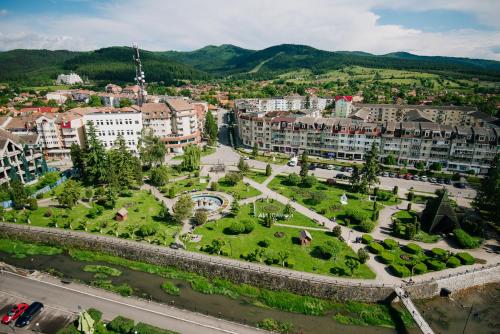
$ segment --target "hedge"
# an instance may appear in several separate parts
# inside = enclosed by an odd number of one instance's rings
[[[475,263],[475,260],[473,256],[466,252],[460,252],[455,255],[461,262],[462,264],[467,265],[471,265]]]
[[[134,327],[134,320],[120,316],[115,317],[112,321],[108,323],[107,328],[117,333],[124,334],[130,333]]]
[[[405,246],[405,250],[409,253],[414,254],[418,254],[422,252],[422,248],[418,245],[413,243],[410,243]]]
[[[365,244],[369,244],[373,241],[373,237],[371,235],[367,234],[363,234],[362,237],[362,243]]]
[[[427,267],[425,263],[420,262],[415,265],[413,269],[415,275],[416,274],[423,274],[427,272]]]
[[[457,258],[453,256],[451,256],[446,263],[447,267],[454,268],[455,268],[461,265],[461,261]]]
[[[438,260],[434,260],[430,259],[426,261],[427,265],[431,270],[438,271],[443,269],[447,266],[446,265],[445,263]]]
[[[431,251],[434,257],[435,257],[441,260],[446,260],[446,259],[448,256],[449,252],[446,250],[439,248],[433,248]]]
[[[384,251],[384,247],[378,243],[373,241],[369,243],[369,249],[372,253],[377,254],[382,253],[380,252]]]
[[[398,242],[392,239],[388,238],[383,241],[383,243],[385,248],[390,249],[395,249],[399,247]]]
[[[453,232],[456,240],[460,247],[462,248],[471,249],[478,248],[481,244],[480,240],[469,235],[468,233],[461,229],[455,229]]]
[[[87,312],[91,317],[93,320],[97,322],[101,320],[102,318],[102,313],[101,311],[94,308],[89,308],[87,311]]]
[[[361,231],[362,232],[370,232],[375,228],[375,224],[373,221],[366,219],[367,220],[363,220],[358,226],[357,224],[357,230]]]
[[[389,264],[393,262],[394,258],[394,256],[393,254],[386,251],[383,251],[379,253],[378,258],[380,261],[381,262],[385,264]]]
[[[400,277],[406,277],[411,276],[411,273],[409,269],[405,266],[398,265],[394,264],[391,264],[389,267],[390,270],[395,276]]]

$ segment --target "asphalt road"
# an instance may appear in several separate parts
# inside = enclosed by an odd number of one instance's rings
[[[47,308],[42,312],[51,312],[51,308],[69,312],[78,312],[78,306],[85,310],[91,307],[102,310],[104,320],[110,320],[119,315],[133,319],[137,322],[142,322],[181,333],[186,334],[219,334],[223,333],[230,334],[248,334],[267,333],[258,329],[188,311],[182,310],[166,305],[137,299],[130,297],[123,297],[101,290],[74,283],[64,286],[56,279],[46,276],[42,276],[35,279],[21,276],[3,271],[0,275],[0,297],[6,297],[17,298],[21,300],[34,300],[42,302]]]

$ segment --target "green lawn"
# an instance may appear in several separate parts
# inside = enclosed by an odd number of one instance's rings
[[[259,152],[259,154],[258,155],[254,157],[251,153],[246,152],[245,150],[239,149],[238,150],[238,151],[241,155],[250,157],[251,159],[264,162],[269,163],[280,165],[283,165],[287,163],[290,159],[288,155],[276,153],[265,153]]]
[[[373,211],[373,202],[368,200],[368,196],[363,194],[348,192],[348,186],[340,184],[333,185],[329,185],[324,182],[318,181],[312,188],[305,188],[301,186],[290,186],[286,184],[286,176],[278,175],[268,184],[270,188],[291,199],[293,199],[307,207],[329,218],[336,217],[339,223],[345,223],[344,219],[344,215],[347,208],[353,208],[362,210],[370,218]],[[321,195],[321,200],[318,204],[312,203],[310,199],[311,193],[319,192]],[[395,204],[397,199],[391,194],[389,201],[379,201],[377,206],[381,207],[381,204],[390,205]],[[345,193],[348,198],[348,205],[340,205],[340,197]],[[390,193],[386,191],[379,191],[382,193]]]
[[[247,185],[242,181],[239,182],[234,186],[227,183],[224,178],[219,180],[219,191],[225,192],[229,194],[238,199],[244,199],[257,196],[261,194],[261,192],[254,188],[249,185]]]
[[[256,170],[251,170],[247,172],[246,171],[245,176],[259,183],[263,183],[268,177],[265,173],[264,171]]]
[[[154,196],[150,195],[147,191],[133,191],[131,197],[118,197],[115,208],[111,209],[104,209],[102,214],[94,218],[88,216],[89,210],[86,206],[79,204],[69,210],[58,207],[41,207],[36,210],[32,211],[27,210],[25,214],[13,210],[5,212],[5,220],[13,222],[14,215],[18,217],[18,222],[25,221],[24,215],[28,214],[32,225],[45,227],[54,225],[54,217],[61,217],[60,222],[69,222],[72,229],[86,229],[90,232],[102,233],[112,235],[122,235],[126,233],[129,225],[139,228],[141,225],[155,223],[157,230],[156,234],[150,239],[159,243],[169,245],[173,240],[173,235],[180,227],[157,222],[157,216],[160,211],[161,206]],[[117,222],[114,218],[117,211],[122,207],[126,207],[128,211],[128,220],[121,222]]]
[[[279,254],[287,253],[289,256],[286,262],[293,263],[293,269],[303,271],[338,276],[351,276],[349,270],[345,264],[345,260],[349,257],[357,258],[356,254],[346,244],[331,236],[328,232],[310,231],[313,240],[311,245],[303,246],[299,244],[299,235],[300,229],[275,226],[268,228],[261,225],[261,219],[256,218],[251,215],[252,205],[246,205],[241,208],[236,218],[228,217],[220,219],[214,222],[210,222],[196,229],[194,233],[203,236],[201,243],[188,243],[188,249],[195,251],[202,251],[202,248],[211,244],[214,239],[222,239],[225,243],[223,254],[232,258],[239,259],[255,252],[259,253],[257,262],[275,261],[270,265],[279,266],[283,264]],[[242,221],[242,219],[252,220],[255,224],[255,229],[248,234],[229,235],[226,229],[235,221]],[[314,255],[315,247],[324,243],[331,240],[336,249],[333,257],[328,260],[322,259]],[[365,265],[360,265],[354,272],[352,277],[361,278],[375,278],[374,273]],[[260,247],[259,242],[267,239],[269,247]],[[274,236],[278,232],[284,233],[282,237]],[[299,217],[293,219],[308,219]]]
[[[201,151],[201,157],[207,156],[212,154],[216,152],[216,148],[215,147],[205,146],[206,147],[202,150]],[[181,160],[183,159],[183,155],[178,155],[174,157],[173,160]]]
[[[261,214],[265,214],[269,213],[274,214],[282,214],[285,207],[285,205],[279,202],[272,199],[262,199],[255,202],[255,208],[257,217]],[[320,228],[321,226],[316,223],[309,218],[302,214],[294,210],[293,213],[293,217],[285,220],[277,220],[277,223],[282,224],[299,226]],[[253,204],[251,204],[251,210],[253,211]]]
[[[403,226],[402,230],[401,235],[396,237],[400,237],[404,236],[406,224],[414,222],[414,217],[416,216],[418,217],[417,213],[414,211],[401,210],[394,214],[393,218],[399,219]],[[413,239],[414,240],[423,242],[428,243],[434,243],[440,240],[440,236],[427,233],[426,231],[419,230]]]
[[[189,178],[181,180],[171,183],[168,184],[161,189],[164,194],[168,194],[168,189],[172,187],[174,187],[176,191],[176,195],[187,191],[200,190],[200,191],[204,190],[209,186],[209,182],[205,178],[206,182],[205,183],[201,183],[199,177],[195,177],[193,178]]]

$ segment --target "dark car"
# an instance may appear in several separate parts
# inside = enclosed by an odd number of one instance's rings
[[[311,164],[308,169],[311,170],[316,170],[316,166],[312,164]]]
[[[451,185],[452,184],[450,178],[449,180],[448,178],[444,180],[444,183],[448,185]]]
[[[15,324],[16,327],[24,327],[28,325],[31,321],[34,318],[43,310],[44,306],[42,303],[38,302],[33,302],[24,312],[17,320]]]
[[[2,318],[1,323],[7,325],[19,318],[23,313],[29,306],[30,305],[23,303],[19,303],[21,304],[16,305],[9,310],[7,314],[5,314]]]

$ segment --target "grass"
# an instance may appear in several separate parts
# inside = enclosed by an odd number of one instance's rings
[[[391,316],[391,311],[395,310],[407,329],[413,325],[413,320],[408,311],[399,308],[391,310],[392,305],[380,304],[370,304],[358,302],[348,302],[334,307],[334,312],[336,313],[333,317],[337,322],[348,325],[368,326],[395,327],[393,316]]]
[[[39,255],[47,255],[47,256],[59,254],[64,251],[60,248],[38,244],[26,243],[18,240],[8,239],[0,239],[0,251],[5,253],[10,254],[17,258],[24,258],[28,256]]]
[[[406,225],[414,222],[414,217],[417,217],[417,213],[414,211],[401,210],[393,215],[393,218],[398,219],[402,224],[402,228],[400,236],[395,237],[401,237],[405,235]],[[434,243],[440,240],[442,238],[438,235],[430,234],[420,229],[416,234],[412,240],[420,241],[427,243]]]
[[[238,182],[235,186],[231,185],[223,178],[218,181],[219,187],[219,191],[225,192],[231,195],[237,199],[244,199],[253,197],[257,196],[261,194],[261,192],[249,185],[247,185],[242,181]]]
[[[75,206],[69,210],[58,207],[40,207],[36,210],[27,212],[32,225],[45,227],[54,226],[54,217],[61,217],[63,222],[69,223],[71,229],[85,229],[90,232],[94,232],[116,236],[125,236],[130,225],[137,228],[144,224],[156,224],[157,228],[157,234],[152,237],[152,241],[167,245],[174,241],[173,234],[180,228],[174,225],[160,224],[157,217],[161,208],[160,202],[152,195],[148,191],[133,191],[131,197],[118,197],[116,205],[113,209],[104,209],[102,214],[94,218],[89,218],[89,208],[81,204]],[[126,221],[118,222],[114,219],[116,213],[122,206],[128,209],[128,218]],[[17,211],[12,210],[5,213],[5,221],[14,222],[14,215],[22,215]]]
[[[92,282],[91,280],[90,285],[96,287],[113,292],[117,293],[123,296],[131,296],[133,292],[133,288],[129,285],[127,283],[123,283],[119,285],[114,285],[111,280],[103,279],[98,279],[93,281]]]
[[[215,153],[216,152],[216,148],[215,147],[205,146],[205,147],[201,152],[200,156],[202,157],[210,155]],[[183,160],[183,155],[178,155],[174,157],[173,160]]]
[[[103,274],[109,276],[117,277],[121,275],[122,273],[121,271],[115,268],[110,267],[101,265],[87,265],[83,267],[83,271],[88,272]]]
[[[239,148],[238,151],[241,155],[246,156],[254,160],[261,161],[261,162],[270,163],[278,165],[285,165],[290,159],[288,155],[276,153],[266,153],[260,152],[255,156],[245,150]]]
[[[257,170],[251,170],[246,173],[245,172],[245,176],[259,183],[263,183],[268,177],[265,173],[265,172]]]
[[[365,265],[361,265],[351,275],[344,261],[349,257],[357,258],[356,254],[346,244],[331,236],[329,232],[315,231],[310,231],[313,238],[312,244],[308,246],[300,246],[298,239],[300,229],[273,225],[271,228],[263,227],[261,219],[252,216],[253,204],[242,206],[236,217],[228,217],[220,219],[214,222],[210,222],[196,229],[194,233],[202,235],[202,240],[199,244],[189,243],[188,250],[201,251],[211,245],[213,240],[221,239],[225,242],[224,253],[229,257],[237,259],[244,258],[255,252],[261,253],[257,261],[264,262],[274,260],[272,265],[277,266],[282,265],[282,260],[275,261],[280,258],[280,253],[288,253],[287,262],[294,263],[293,269],[303,271],[336,276],[350,276],[358,278],[375,278],[374,273]],[[245,219],[249,219],[255,222],[255,228],[250,234],[230,235],[227,231],[230,225],[235,221],[241,221]],[[335,246],[336,253],[332,259],[326,260],[315,256],[315,246],[323,244],[330,240]],[[308,218],[296,213],[290,221],[283,221],[281,223],[297,225],[305,224]],[[278,213],[280,206],[276,203],[257,202],[258,213],[266,206],[276,206]],[[268,247],[260,247],[259,243],[266,239],[269,243]],[[274,235],[279,232],[284,233],[284,237],[279,238]],[[308,225],[314,224],[311,220]]]
[[[162,290],[168,294],[172,295],[176,295],[176,296],[180,295],[180,289],[172,283],[168,281],[165,281],[161,286]]]
[[[168,194],[168,189],[172,187],[176,188],[176,193],[177,195],[184,192],[188,192],[196,190],[205,190],[209,185],[209,183],[207,179],[205,183],[201,183],[199,177],[195,177],[193,178],[189,178],[170,183],[162,188],[162,192],[165,194]]]
[[[324,182],[318,181],[312,188],[304,188],[300,186],[289,186],[286,182],[286,176],[282,175],[277,175],[269,184],[269,188],[291,199],[295,199],[299,203],[323,215],[328,218],[336,218],[339,223],[345,224],[344,215],[347,208],[352,208],[364,210],[368,217],[371,217],[373,210],[373,202],[368,201],[368,196],[363,194],[349,192],[348,186],[343,184],[329,185]],[[318,203],[311,203],[310,197],[313,192],[320,192],[322,200]],[[381,204],[388,205],[397,204],[397,198],[391,194],[390,200],[386,201],[378,201],[379,209]],[[348,205],[340,205],[340,197],[345,193],[348,198]],[[388,192],[380,190],[378,192]]]

